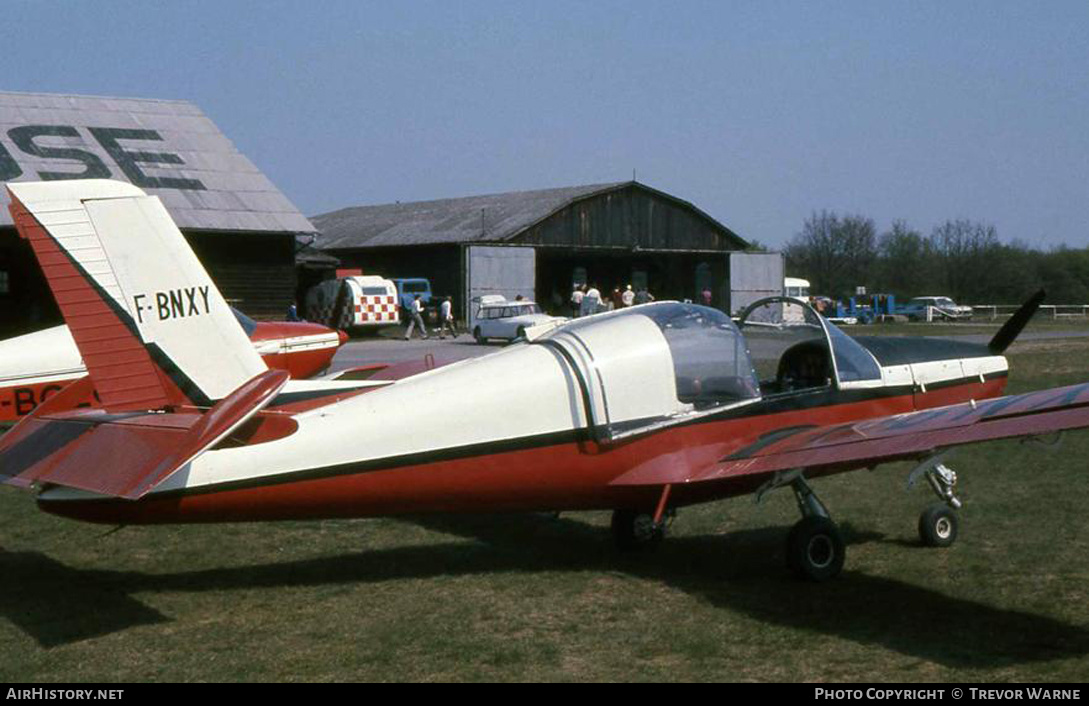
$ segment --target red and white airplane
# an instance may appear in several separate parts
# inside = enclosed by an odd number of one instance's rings
[[[0,424],[14,422],[32,411],[41,402],[74,380],[88,374],[81,355],[67,326],[62,325],[0,341]],[[347,341],[347,334],[318,324],[303,322],[257,322],[239,311],[232,310],[255,348],[269,367],[288,371],[291,377],[300,379],[312,377],[328,368],[340,345]]]
[[[615,537],[622,547],[662,537],[665,519],[678,507],[788,486],[795,492],[802,518],[788,535],[787,560],[798,574],[818,581],[836,576],[844,564],[845,544],[808,480],[891,461],[916,461],[912,479],[926,478],[941,500],[922,514],[920,530],[928,544],[949,545],[957,534],[955,474],[942,463],[942,452],[961,444],[1089,426],[1089,384],[1000,398],[1008,371],[1002,352],[1031,315],[1039,299],[1023,308],[987,346],[938,341],[849,338],[797,300],[774,298],[751,305],[737,324],[717,310],[674,302],[652,303],[528,332],[526,340],[489,355],[394,380],[296,381],[264,364],[158,200],[129,185],[106,180],[8,184],[15,224],[35,250],[90,374],[51,397],[0,439],[0,480],[37,489],[40,509],[66,517],[113,524],[203,522],[373,516],[406,513],[610,509]],[[103,409],[72,409],[72,402],[93,385]],[[179,310],[157,308],[155,303],[175,295],[186,304]]]

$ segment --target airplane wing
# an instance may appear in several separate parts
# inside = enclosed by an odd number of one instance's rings
[[[998,439],[1037,436],[1070,429],[1089,427],[1089,382],[1076,385],[999,398],[981,402],[972,402],[842,424],[785,428],[771,432],[715,463],[696,468],[673,462],[647,463],[617,478],[612,485],[638,486],[720,481],[750,475],[797,469],[823,471],[856,469],[898,460],[918,460],[949,447]]]

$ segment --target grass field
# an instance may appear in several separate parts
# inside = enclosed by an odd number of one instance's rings
[[[577,513],[560,516],[437,518],[122,529],[116,533],[39,514],[29,494],[0,487],[0,586],[0,681],[469,680],[1081,681],[1089,678],[1089,433],[1068,434],[1057,451],[1008,441],[962,450],[952,458],[965,502],[959,542],[946,551],[920,548],[915,529],[918,512],[934,500],[928,490],[903,491],[907,466],[895,465],[814,482],[850,542],[845,572],[838,580],[817,586],[792,580],[784,566],[783,541],[797,514],[789,491],[780,491],[759,508],[745,498],[680,511],[669,539],[651,553],[620,555],[611,548],[605,513]],[[1089,380],[1089,338],[1017,344],[1011,352],[1011,392]]]
[[[979,334],[993,335],[1005,323],[1006,318],[991,319],[983,317],[963,322],[915,322],[879,323],[843,327],[846,332],[852,335],[932,336],[942,337]],[[1089,318],[1081,317],[1061,317],[1057,319],[1038,314],[1026,327],[1027,334],[1084,333],[1089,332]]]

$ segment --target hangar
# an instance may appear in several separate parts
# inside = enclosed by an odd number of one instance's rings
[[[531,297],[551,312],[564,312],[574,284],[595,282],[605,297],[614,287],[645,287],[657,298],[699,300],[699,293],[709,286],[715,307],[731,310],[731,253],[742,253],[749,244],[733,231],[688,202],[635,181],[624,182],[516,192],[429,201],[353,207],[311,217],[321,234],[317,246],[340,259],[344,265],[389,277],[428,277],[436,294],[452,294],[462,316],[466,315],[465,303],[477,296],[493,293]],[[761,281],[774,294],[782,290],[781,255],[770,256],[773,271]]]
[[[294,297],[296,234],[314,234],[315,228],[281,192],[269,181],[193,103],[183,101],[0,92],[0,182],[95,178],[125,180],[159,197],[227,299],[255,318],[280,318]],[[18,238],[7,208],[8,194],[0,188],[0,338],[60,323],[59,312],[28,246]]]

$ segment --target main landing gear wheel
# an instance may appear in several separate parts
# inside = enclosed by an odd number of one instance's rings
[[[958,535],[959,521],[955,512],[944,503],[935,503],[926,509],[920,516],[918,526],[919,535],[924,545],[931,547],[949,547],[955,542]]]
[[[836,577],[842,570],[845,558],[845,544],[834,522],[822,516],[808,516],[796,523],[789,534],[787,542],[787,563],[792,572],[800,578],[818,582],[826,581]]]
[[[632,510],[621,509],[613,512],[611,523],[611,529],[616,546],[622,550],[630,550],[653,545],[661,541],[665,535],[665,522],[655,523],[652,515]]]

